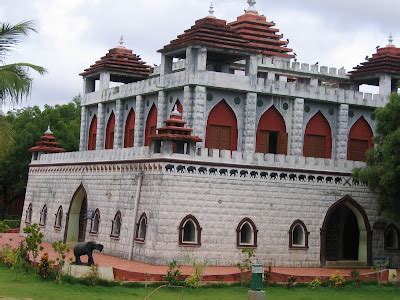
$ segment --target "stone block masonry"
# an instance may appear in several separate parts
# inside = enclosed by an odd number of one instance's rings
[[[329,174],[323,174],[323,178],[317,182],[318,171],[314,172],[315,180],[292,180],[287,176],[280,176],[282,172],[277,171],[277,177],[269,176],[262,178],[259,174],[261,170],[252,170],[247,167],[218,165],[216,174],[194,172],[189,174],[186,170],[189,166],[200,167],[196,162],[183,162],[184,169],[183,173],[177,172],[178,163],[174,163],[172,172],[165,167],[171,163],[155,162],[137,163],[129,162],[121,164],[112,164],[106,163],[59,166],[36,166],[31,168],[25,203],[25,210],[31,202],[33,206],[33,223],[39,223],[40,211],[45,203],[48,208],[48,221],[43,229],[46,241],[63,240],[66,220],[65,215],[68,211],[75,191],[82,184],[87,194],[88,210],[93,211],[98,208],[101,216],[100,226],[98,234],[90,234],[91,219],[87,219],[86,240],[94,240],[103,244],[105,253],[124,258],[128,257],[130,245],[136,228],[134,222],[144,211],[149,219],[145,243],[133,243],[133,259],[149,263],[163,264],[172,259],[180,259],[189,254],[200,260],[207,259],[211,265],[234,265],[240,258],[240,250],[236,244],[236,227],[243,218],[251,218],[258,230],[257,258],[266,264],[270,262],[276,266],[320,266],[320,230],[329,207],[342,197],[349,195],[365,209],[370,223],[373,224],[378,218],[377,198],[364,186],[355,184],[346,179],[348,175],[332,177],[342,179],[336,182],[328,180]],[[178,226],[182,219],[189,214],[195,215],[202,228],[201,247],[181,247],[178,242]],[[289,250],[288,231],[292,223],[298,219],[303,220],[309,233],[309,249]],[[122,219],[121,235],[118,239],[110,237],[112,221],[117,211],[121,211]],[[134,202],[139,172],[145,172],[140,194],[137,216],[133,216]],[[64,216],[61,230],[54,228],[55,215],[61,204],[63,208]],[[248,175],[243,177],[226,175],[219,173],[219,168],[227,168],[228,174],[234,169],[247,171]],[[380,238],[374,238],[373,251],[374,255],[384,252]],[[254,176],[250,176],[251,171],[258,171]],[[201,164],[208,169],[212,166]]]

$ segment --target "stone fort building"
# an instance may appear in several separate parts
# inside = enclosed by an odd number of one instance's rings
[[[232,23],[214,17],[212,7],[209,16],[196,21],[194,25],[161,49],[161,65],[152,69],[122,43],[81,73],[83,80],[80,151],[70,153],[62,152],[49,130],[34,149],[25,200],[22,224],[39,223],[47,241],[62,240],[69,243],[93,240],[103,244],[105,253],[120,257],[149,263],[162,264],[189,254],[198,259],[206,259],[213,265],[231,265],[238,261],[241,248],[255,248],[259,261],[279,266],[317,266],[349,264],[356,266],[371,265],[375,257],[388,257],[392,265],[399,265],[399,233],[397,224],[379,214],[377,197],[364,185],[351,177],[353,168],[364,166],[367,150],[373,147],[375,125],[374,110],[385,105],[390,94],[396,90],[400,75],[400,48],[395,47],[390,39],[389,44],[348,73],[343,69],[300,63],[274,24],[256,10],[254,0],[248,0],[249,8]],[[380,86],[378,95],[358,91],[361,84]]]

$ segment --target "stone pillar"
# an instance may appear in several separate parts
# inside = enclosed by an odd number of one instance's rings
[[[290,155],[297,155],[301,156],[303,153],[303,126],[304,120],[303,122],[304,106],[304,99],[296,98],[293,105],[292,120],[292,125],[290,135]]]
[[[197,71],[202,72],[202,71],[206,71],[207,61],[207,49],[203,47],[198,50],[197,65]]]
[[[134,142],[134,147],[140,147],[144,145],[144,130],[145,126],[144,113],[144,99],[142,95],[137,95],[139,96],[136,96],[135,119],[135,123]]]
[[[160,73],[160,80],[159,84],[161,87],[164,86],[165,82],[165,75],[172,73],[173,59],[173,57],[162,54],[161,58]]]
[[[392,83],[391,76],[387,75],[381,75],[379,79],[379,93],[385,97],[387,97],[391,94],[392,90]]]
[[[163,126],[164,125],[164,121],[169,117],[170,113],[170,112],[167,111],[168,109],[167,101],[166,92],[162,91],[159,91],[158,95],[157,112],[157,128],[159,128]]]
[[[96,150],[100,150],[104,149],[105,133],[105,113],[104,104],[102,103],[98,103],[97,122],[96,144]]]
[[[339,109],[338,122],[336,141],[336,159],[339,160],[346,160],[347,158],[348,133],[348,119],[349,105],[347,104],[341,104]]]
[[[183,120],[187,122],[186,126],[190,128],[194,127],[193,126],[192,111],[192,103],[193,105],[192,96],[192,88],[189,86],[185,86],[184,89],[183,96],[183,100],[182,104],[183,108],[183,117],[182,115]]]
[[[95,80],[92,78],[85,77],[83,80],[83,95],[90,93],[95,91]]]
[[[115,121],[114,142],[114,149],[121,148],[123,148],[124,126],[123,122],[124,120],[124,111],[123,104],[121,99],[117,99],[119,100],[116,100],[115,115]]]
[[[193,118],[193,135],[200,137],[203,141],[202,140],[202,145],[206,144],[205,143],[206,117],[206,98],[207,96],[206,87],[202,86],[196,86],[194,91],[194,95]]]
[[[110,73],[108,72],[103,72],[101,73],[100,74],[100,90],[108,89],[110,85]]]
[[[256,133],[256,113],[257,97],[257,93],[247,93],[245,104],[243,122],[243,128],[242,151],[246,153],[255,153]]]
[[[258,64],[258,57],[255,55],[251,55],[250,57],[246,59],[246,67],[245,74],[250,77],[250,84],[252,85],[256,85],[257,83]]]
[[[79,150],[82,151],[86,151],[87,149],[87,130],[88,132],[87,125],[87,111],[86,106],[81,106],[81,116],[80,135],[80,143]]]

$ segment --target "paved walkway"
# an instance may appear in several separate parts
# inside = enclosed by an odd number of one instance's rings
[[[127,260],[99,253],[94,253],[94,259],[97,264],[101,266],[114,267],[112,268],[135,273],[143,274],[164,275],[167,271],[167,267],[165,266],[152,265],[134,261]],[[272,272],[280,277],[284,278],[291,275],[296,276],[301,276],[310,278],[321,277],[329,277],[338,270],[333,269],[323,268],[295,268],[273,267]],[[204,272],[204,276],[220,276],[223,278],[229,275],[236,275],[240,273],[239,269],[235,267],[208,266]],[[17,247],[19,243],[23,238],[16,233],[7,233],[3,234],[0,234],[0,247],[3,245],[8,244],[13,247]],[[50,259],[54,260],[57,256],[49,243],[42,243],[43,250],[39,257],[41,256],[43,252],[48,252]],[[188,275],[194,272],[192,267],[184,266],[181,269],[183,275]],[[337,271],[344,276],[349,276],[351,271],[350,269],[341,269]],[[370,269],[358,269],[361,275],[371,274],[372,270]],[[67,256],[67,259],[73,259],[73,254],[71,250]]]

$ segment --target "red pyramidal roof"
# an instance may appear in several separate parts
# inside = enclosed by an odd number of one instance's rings
[[[150,73],[150,67],[143,62],[139,56],[133,53],[133,51],[122,46],[117,47],[109,50],[109,52],[94,64],[92,65],[82,73],[79,75],[84,76],[92,75],[101,71],[108,71],[119,74],[134,77],[138,79],[143,79],[147,78]]]
[[[232,50],[245,51],[246,49],[245,45],[247,41],[241,38],[234,29],[229,26],[225,20],[220,19],[213,17],[207,17],[196,21],[194,26],[187,30],[182,34],[177,37],[177,39],[173,40],[158,52],[165,52],[185,47],[191,45],[207,46],[217,48]]]
[[[35,146],[30,148],[28,151],[32,153],[33,152],[55,153],[65,152],[65,151],[56,140],[53,134],[50,130],[50,128],[48,128],[48,129],[41,138],[41,141],[37,142]]]
[[[260,15],[256,12],[251,11],[239,16],[236,21],[227,24],[234,28],[240,37],[248,41],[246,45],[247,49],[252,49],[263,55],[270,56],[277,56],[285,58],[292,58],[295,56],[287,53],[292,52],[292,49],[287,48],[288,41],[281,41],[283,35],[277,34],[280,29],[273,28],[276,24],[273,22],[268,22],[265,16]]]
[[[243,15],[238,17],[237,21],[228,24],[225,20],[218,19],[211,16],[196,21],[194,26],[184,32],[159,51],[164,52],[176,50],[191,45],[196,45],[212,47],[221,49],[236,50],[243,52],[257,53],[268,56],[277,56],[285,58],[290,58],[295,57],[289,53],[293,50],[286,47],[288,42],[280,40],[284,36],[277,34],[279,30],[273,27],[275,23],[267,21],[266,17],[258,14],[257,12],[247,12]]]
[[[356,79],[362,77],[370,75],[385,73],[400,75],[400,48],[395,47],[391,42],[386,47],[378,49],[376,53],[372,57],[367,59],[367,61],[362,63],[358,66],[354,68],[354,70],[350,72],[351,79]]]

